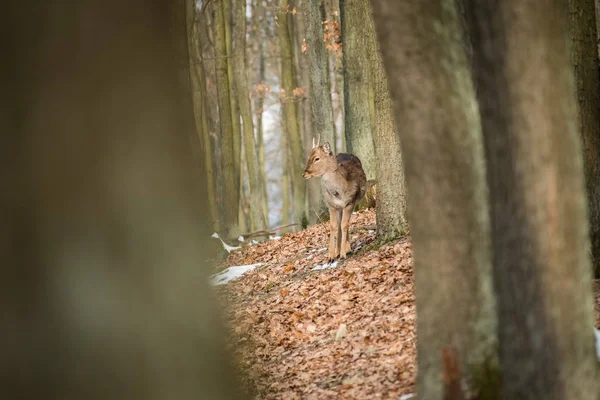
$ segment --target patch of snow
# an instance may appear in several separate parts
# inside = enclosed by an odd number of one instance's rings
[[[280,240],[281,238],[281,236],[269,236],[269,239],[272,240]]]
[[[238,266],[233,266],[226,269],[218,273],[211,276],[211,285],[216,286],[225,284],[244,275],[247,272],[252,270],[257,267],[262,265],[262,263],[255,264],[246,265]]]
[[[244,242],[244,237],[243,236],[239,236],[238,239],[239,242]]]
[[[368,230],[369,235],[370,234],[375,232],[375,230]]]
[[[251,243],[253,245],[260,243],[256,240],[252,240]]]
[[[412,398],[416,396],[415,395],[414,393],[410,393],[412,394],[407,394],[400,396],[399,400],[407,400]]]
[[[598,360],[600,360],[600,331],[594,327],[595,340],[596,350]]]
[[[308,260],[309,260],[313,258],[314,256],[315,255],[311,254],[305,259]]]
[[[319,265],[315,266],[317,267],[312,268],[312,270],[320,270],[331,269],[337,267],[338,263],[338,261],[334,261],[333,263],[326,263]]]
[[[231,251],[237,250],[241,248],[240,246],[230,246],[221,239],[219,235],[216,232],[211,235],[212,239],[213,238],[219,239],[222,243],[225,250],[229,253],[231,253]]]
[[[355,215],[359,213],[355,211],[351,213],[353,214],[351,215]]]

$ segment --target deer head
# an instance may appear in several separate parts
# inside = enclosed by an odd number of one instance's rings
[[[316,176],[321,176],[328,172],[335,170],[336,166],[336,159],[331,150],[329,142],[322,145],[324,146],[319,146],[320,142],[320,134],[317,143],[313,140],[313,147],[309,156],[306,167],[302,176],[306,179]]]

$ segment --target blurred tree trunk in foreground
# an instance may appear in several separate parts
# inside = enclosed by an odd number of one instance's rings
[[[479,89],[483,130],[485,139],[491,202],[491,216],[494,257],[494,277],[499,317],[500,361],[503,399],[598,399],[596,378],[597,363],[594,352],[591,270],[588,249],[588,226],[586,221],[584,176],[577,122],[577,104],[574,96],[566,35],[566,3],[556,2],[545,3],[534,0],[471,0],[470,5],[475,13],[472,34],[476,77]]]
[[[487,371],[495,365],[496,343],[496,320],[491,275],[490,235],[483,145],[479,116],[467,59],[462,47],[457,11],[452,2],[443,1],[395,2],[372,0],[374,18],[393,101],[396,122],[402,126],[399,130],[408,192],[408,214],[413,242],[417,299],[418,367],[417,393],[420,399],[441,400],[446,389],[442,380],[442,354],[454,357],[453,363],[462,371],[469,387],[473,392],[488,383]]]
[[[5,270],[0,283],[1,344],[0,385],[6,398],[39,399],[240,399],[223,344],[224,337],[207,283],[210,226],[207,200],[203,194],[204,171],[193,163],[188,134],[194,132],[193,111],[180,105],[191,103],[190,94],[174,83],[189,61],[177,48],[185,39],[184,1],[81,1],[76,4],[52,1],[35,4],[12,1],[4,5],[6,54],[12,61],[1,66],[3,79],[2,109],[12,111],[3,115],[0,149],[2,193],[0,200],[0,252]]]

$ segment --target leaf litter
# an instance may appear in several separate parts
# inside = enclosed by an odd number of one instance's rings
[[[350,230],[352,249],[364,248],[333,267],[327,264],[328,225],[324,222],[302,231],[284,235],[278,239],[243,247],[231,253],[218,268],[223,269],[230,266],[262,264],[237,279],[215,289],[226,304],[227,321],[231,328],[230,346],[244,372],[245,385],[260,399],[410,399],[415,391],[416,375],[416,324],[412,250],[412,243],[406,236],[376,248],[374,210],[362,210],[353,215]],[[600,329],[600,279],[594,284],[596,327]]]
[[[370,398],[393,399],[414,392],[416,372],[415,306],[411,243],[406,237],[388,243],[375,250],[359,251],[346,260],[327,264],[328,224],[322,223],[302,231],[284,235],[280,239],[243,247],[231,253],[220,268],[243,265],[264,264],[216,289],[227,305],[226,312],[232,335],[230,343],[238,361],[245,370],[246,384],[260,399],[289,399]],[[375,214],[373,210],[363,210],[352,216],[350,231],[352,248],[357,249],[375,243]]]

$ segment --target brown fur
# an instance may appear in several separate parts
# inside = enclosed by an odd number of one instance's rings
[[[312,177],[320,177],[324,196],[329,207],[330,221],[329,261],[333,260],[339,257],[344,259],[351,250],[349,239],[349,224],[353,209],[364,196],[367,188],[367,180],[360,159],[354,155],[345,153],[334,155],[331,151],[329,142],[320,147],[318,144],[312,148],[303,176],[306,180]]]

